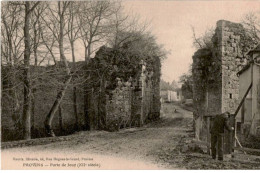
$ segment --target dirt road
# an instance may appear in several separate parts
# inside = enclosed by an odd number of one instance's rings
[[[212,160],[207,154],[196,152],[192,152],[186,147],[193,137],[192,128],[192,113],[182,109],[178,106],[171,104],[162,105],[161,119],[155,122],[150,123],[140,128],[134,128],[122,130],[118,132],[107,132],[103,131],[81,132],[65,137],[56,137],[56,139],[39,139],[30,143],[22,144],[18,143],[18,147],[2,149],[2,168],[7,169],[14,166],[14,164],[18,167],[25,169],[102,169],[249,169],[260,168],[259,163],[250,163],[232,160],[221,162]],[[26,157],[33,159],[43,159],[41,160],[27,160],[28,165],[24,164]],[[29,163],[43,163],[43,165],[35,164],[35,166],[30,166]],[[22,161],[14,160],[14,155],[16,159],[25,159]],[[50,143],[43,145],[41,143]],[[177,109],[176,113],[173,109]],[[67,165],[62,167],[62,164]],[[10,144],[4,144],[4,146]],[[77,163],[83,163],[80,165]]]

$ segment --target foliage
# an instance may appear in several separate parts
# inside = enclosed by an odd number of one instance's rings
[[[182,82],[181,91],[182,89],[182,93],[184,97],[184,98],[188,99],[192,99],[193,95],[193,83],[192,74],[188,73],[185,73],[187,74],[183,74],[182,77],[181,75],[179,80],[181,84]]]
[[[140,73],[140,64],[143,62],[147,64],[147,72],[156,71],[152,77],[154,82],[159,81],[158,76],[160,76],[160,59],[165,58],[166,53],[161,46],[157,44],[155,38],[149,33],[145,33],[145,29],[137,27],[138,25],[137,20],[128,25],[128,17],[118,18],[121,5],[119,1],[90,1],[74,2],[70,1],[48,2],[15,2],[3,2],[1,14],[2,20],[1,37],[2,41],[1,48],[1,65],[9,68],[2,75],[2,81],[4,85],[2,91],[2,97],[9,98],[3,109],[6,117],[13,118],[15,125],[10,125],[11,130],[21,119],[21,110],[26,107],[28,123],[30,116],[32,120],[32,127],[34,127],[34,117],[45,117],[41,114],[37,115],[36,112],[39,112],[36,96],[39,92],[51,90],[52,94],[58,93],[55,102],[55,109],[50,109],[49,104],[55,100],[47,94],[42,96],[44,100],[46,95],[51,99],[47,102],[43,101],[42,106],[47,106],[45,110],[40,113],[49,114],[45,112],[49,109],[51,117],[55,113],[61,103],[80,105],[77,101],[76,92],[76,87],[79,92],[85,93],[86,87],[81,85],[98,86],[104,81],[108,81],[101,85],[115,89],[117,76],[125,81],[135,77]],[[116,35],[120,37],[120,45],[111,49],[101,50],[85,69],[77,65],[76,66],[79,54],[78,50],[83,46],[85,50],[85,60],[88,60],[99,48],[101,44],[109,44],[109,38]],[[66,86],[75,88],[73,103],[72,100],[68,99],[70,93],[65,94]],[[92,81],[83,74],[90,74],[94,76]],[[71,54],[73,64],[67,62]],[[77,117],[77,109],[71,117]],[[27,4],[31,9],[25,8]],[[21,71],[27,71],[26,75]],[[72,80],[66,80],[72,76]],[[31,124],[27,123],[27,128]],[[79,108],[78,112],[83,111]],[[27,99],[24,102],[23,97]],[[62,99],[64,94],[65,100]],[[120,27],[116,24],[120,23]]]
[[[163,90],[175,90],[179,88],[178,83],[174,80],[173,79],[172,83],[167,82],[162,79],[161,78],[160,85],[160,89]]]
[[[243,18],[242,19],[242,23],[245,29],[255,43],[255,44],[259,43],[260,39],[260,14],[259,12],[255,13],[251,12],[246,14],[245,14]]]
[[[100,84],[100,81],[103,80],[107,81],[106,87],[111,89],[115,88],[117,84],[117,80],[115,79],[119,78],[124,81],[128,81],[130,77],[135,78],[140,71],[141,70],[140,65],[140,57],[127,51],[124,49],[117,50],[109,48],[103,47],[101,47],[99,51],[96,54],[95,58],[91,59],[90,63],[88,64],[87,68],[90,72],[91,79],[95,81],[93,86],[97,88]]]
[[[203,49],[203,48],[207,49],[212,50],[213,47],[212,38],[214,34],[214,30],[215,29],[211,28],[206,29],[205,33],[198,37],[196,35],[194,27],[192,27],[193,37],[193,45],[197,50],[199,49]]]
[[[108,48],[104,46],[100,48],[96,54],[95,58],[91,59],[89,66],[87,67],[89,70],[93,79],[96,80],[95,85],[99,86],[99,79],[107,79],[106,87],[113,89],[116,87],[117,81],[116,79],[119,78],[126,83],[130,78],[136,79],[141,72],[141,65],[145,64],[146,68],[145,71],[149,73],[153,73],[153,77],[157,80],[160,75],[160,63],[161,59],[165,58],[166,53],[156,42],[155,38],[151,34],[147,33],[142,34],[138,32],[137,34],[129,33],[128,34],[129,37],[123,41],[121,46],[119,47]],[[123,33],[126,35],[128,33]]]

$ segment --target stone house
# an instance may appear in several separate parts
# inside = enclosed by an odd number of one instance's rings
[[[242,100],[244,96],[245,97],[244,101],[242,104],[241,108],[237,115],[236,120],[238,123],[238,128],[244,137],[251,135],[260,137],[260,45],[257,46],[257,47],[248,53],[252,58],[253,60],[240,71],[238,72],[239,80],[239,100]],[[245,95],[248,89],[249,90],[248,94],[245,96]]]

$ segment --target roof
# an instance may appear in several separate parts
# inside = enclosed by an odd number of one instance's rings
[[[258,44],[254,49],[250,50],[247,54],[249,55],[254,52],[260,52],[260,44]]]

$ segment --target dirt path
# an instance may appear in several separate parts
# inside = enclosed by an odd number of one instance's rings
[[[186,144],[190,142],[193,136],[192,129],[192,113],[172,104],[162,104],[161,119],[157,121],[140,128],[134,128],[122,130],[118,132],[107,132],[103,131],[87,132],[81,132],[65,137],[57,137],[57,139],[52,139],[51,143],[43,145],[36,145],[33,143],[28,143],[32,146],[27,146],[4,149],[2,151],[2,169],[4,165],[13,166],[13,163],[17,163],[16,166],[20,166],[26,169],[30,168],[35,169],[61,169],[69,167],[55,166],[51,166],[50,163],[65,164],[82,163],[82,165],[72,165],[71,169],[240,169],[259,168],[258,165],[251,165],[246,163],[234,162],[220,162],[211,160],[209,156],[205,154],[195,153],[190,152],[185,148]],[[24,166],[21,161],[14,161],[14,152],[17,157],[24,158],[28,157],[33,158],[39,158],[43,157],[43,167]],[[67,161],[52,160],[54,157],[61,158],[68,158]],[[28,161],[25,163],[38,163],[38,161]],[[47,157],[53,161],[46,161]],[[73,161],[79,157],[79,161]],[[173,111],[176,107],[177,111]],[[40,142],[36,140],[35,143]]]

